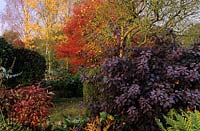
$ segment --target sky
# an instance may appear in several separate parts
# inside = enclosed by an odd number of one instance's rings
[[[0,13],[3,12],[4,8],[5,8],[5,4],[4,0],[0,0]],[[1,26],[0,26],[0,35],[2,35],[3,30]],[[0,21],[1,22],[1,19]],[[1,23],[0,24],[1,25]]]
[[[4,0],[0,0],[0,12],[2,12],[5,7],[5,4]]]

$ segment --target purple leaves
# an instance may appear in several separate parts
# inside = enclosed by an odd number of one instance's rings
[[[200,50],[185,49],[178,46],[175,50],[169,43],[160,43],[160,45],[156,45],[152,47],[137,47],[133,48],[132,52],[127,55],[130,57],[122,57],[124,58],[115,57],[109,58],[102,66],[102,71],[94,77],[97,80],[92,80],[92,84],[97,86],[97,92],[100,92],[98,98],[94,103],[100,103],[101,111],[105,111],[113,115],[118,116],[120,121],[125,122],[129,126],[136,130],[145,129],[156,129],[156,125],[154,121],[154,117],[160,118],[172,108],[180,108],[185,109],[189,106],[192,110],[193,108],[200,109]]]
[[[149,69],[148,62],[151,57],[151,51],[149,50],[145,51],[143,51],[139,54],[142,56],[139,56],[136,60],[136,65],[137,71],[136,69],[136,74],[138,74],[141,76],[139,77],[144,77],[148,72],[149,74]]]

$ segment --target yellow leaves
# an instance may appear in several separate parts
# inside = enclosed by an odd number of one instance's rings
[[[40,29],[40,26],[38,24],[34,23],[26,22],[25,24],[26,28],[33,29],[31,30],[36,30]]]
[[[105,123],[104,125],[99,116],[96,116],[95,119],[90,122],[87,123],[85,129],[84,127],[85,131],[102,131],[103,128],[103,131],[108,131],[111,126],[112,126],[114,121],[114,117],[110,115],[109,114],[106,118]]]
[[[38,4],[38,0],[25,0],[25,3],[30,7],[34,9],[36,8]]]
[[[27,48],[35,48],[35,45],[32,44],[34,38],[47,41],[46,43],[60,43],[58,42],[63,41],[66,39],[62,32],[64,21],[67,17],[68,15],[68,11],[67,9],[69,5],[69,0],[24,0],[22,11],[24,16],[23,15],[24,18],[22,19],[24,27],[24,36],[23,41],[26,45]],[[58,32],[60,33],[55,33]]]
[[[30,37],[26,37],[21,40],[25,43],[25,48],[31,49],[35,49],[36,47],[34,44],[34,43]]]

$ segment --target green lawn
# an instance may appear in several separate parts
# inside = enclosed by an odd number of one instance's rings
[[[82,103],[82,98],[61,98],[53,100],[55,101],[55,107],[52,108],[52,115],[50,117],[50,122],[57,123],[63,120],[63,115],[66,115],[72,117],[72,118],[78,115],[84,116],[86,112],[86,110],[83,104],[82,105],[83,101]]]

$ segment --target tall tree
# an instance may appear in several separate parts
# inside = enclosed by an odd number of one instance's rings
[[[124,49],[129,46],[133,46],[135,44],[144,44],[151,43],[151,39],[153,35],[157,35],[161,32],[166,32],[166,30],[174,30],[179,32],[187,27],[186,20],[193,18],[199,13],[199,7],[200,1],[194,0],[131,0],[117,0],[113,1],[107,0],[82,0],[79,4],[74,6],[73,14],[67,22],[65,28],[65,32],[68,37],[67,41],[60,44],[57,48],[57,52],[58,56],[63,57],[68,57],[73,59],[77,56],[77,61],[81,59],[78,64],[83,63],[85,57],[79,57],[81,53],[85,50],[86,54],[91,51],[91,54],[99,55],[105,54],[105,49],[110,47],[117,46],[118,48],[117,55],[123,56],[125,53]],[[187,22],[190,24],[191,20]]]

